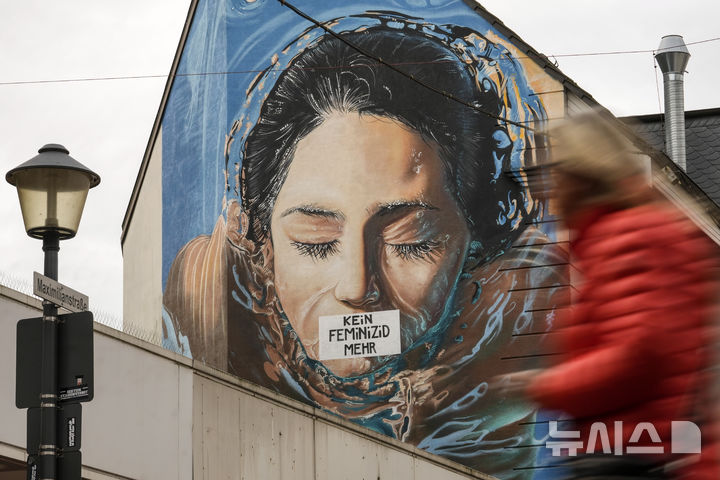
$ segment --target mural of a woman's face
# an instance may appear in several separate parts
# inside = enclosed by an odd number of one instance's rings
[[[401,311],[402,348],[406,348],[440,318],[463,265],[470,238],[465,219],[446,185],[442,164],[434,145],[428,143],[416,132],[394,120],[355,113],[337,113],[328,116],[323,123],[299,142],[285,181],[276,199],[270,226],[276,288],[282,307],[310,357],[318,359],[318,316],[396,309]],[[374,367],[370,358],[324,361],[336,374],[346,376],[364,373]]]

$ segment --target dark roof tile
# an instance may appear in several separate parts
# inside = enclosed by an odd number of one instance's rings
[[[686,130],[686,151],[687,175],[720,207],[720,109],[708,109],[704,110],[686,112],[685,126]],[[620,119],[627,123],[645,140],[657,149],[664,151],[665,138],[664,125],[664,115],[649,115],[638,117],[627,117]]]

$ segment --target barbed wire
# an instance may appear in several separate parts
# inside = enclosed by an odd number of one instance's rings
[[[126,323],[123,328],[122,331],[127,334],[134,337],[152,344],[162,346],[162,336],[160,332],[135,323]],[[160,314],[158,311],[158,318]]]
[[[41,301],[43,300],[33,294],[32,282],[20,278],[0,270],[0,285],[16,292]],[[93,314],[94,321],[119,331],[123,331],[123,319],[114,314],[104,310],[96,308],[89,309]]]

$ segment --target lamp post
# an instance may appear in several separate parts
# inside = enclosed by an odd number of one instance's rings
[[[60,241],[74,237],[78,229],[88,191],[100,183],[99,176],[69,156],[69,151],[60,144],[47,144],[38,151],[38,155],[8,172],[5,179],[17,189],[26,232],[29,236],[43,241],[44,261],[44,275],[53,280],[58,280],[58,254]],[[44,300],[41,333],[39,404],[39,442],[36,478],[56,479],[58,390],[57,380],[58,332],[58,306],[49,300]],[[28,439],[34,433],[28,431]],[[28,453],[32,447],[28,444]]]

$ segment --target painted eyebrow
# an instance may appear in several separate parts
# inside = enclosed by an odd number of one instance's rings
[[[315,205],[301,205],[292,207],[284,211],[280,216],[282,218],[297,213],[312,217],[327,218],[333,219],[339,221],[344,221],[345,217],[340,211],[330,210],[319,207]]]
[[[399,201],[376,205],[375,210],[378,216],[383,216],[406,210],[438,210],[438,208],[426,202],[417,200],[413,201]]]

